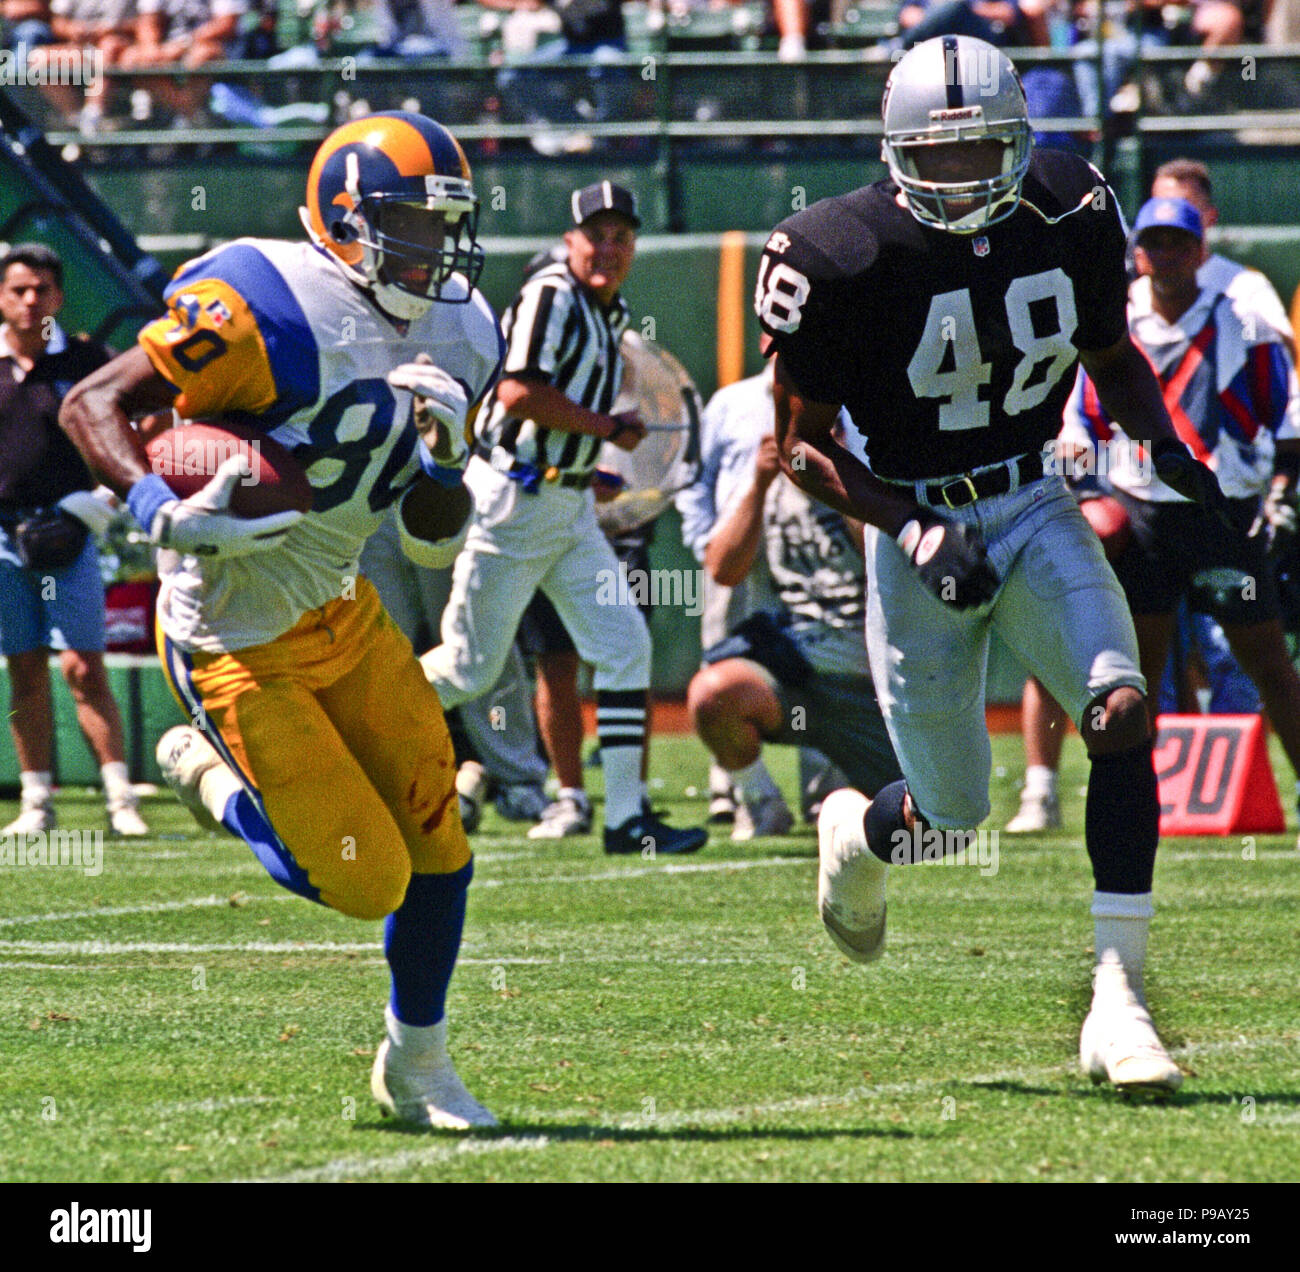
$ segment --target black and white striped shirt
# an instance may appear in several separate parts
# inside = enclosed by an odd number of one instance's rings
[[[542,268],[527,281],[502,322],[508,347],[499,377],[539,378],[549,382],[577,404],[596,412],[610,414],[621,383],[620,341],[629,321],[628,306],[620,295],[606,311],[594,295],[580,284],[564,262]],[[603,439],[550,429],[508,414],[494,391],[479,425],[479,440],[489,448],[501,446],[519,462],[533,464],[539,468],[581,473],[593,469]]]

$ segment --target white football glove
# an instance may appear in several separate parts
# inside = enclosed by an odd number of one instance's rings
[[[200,491],[184,500],[176,499],[163,504],[154,516],[150,531],[150,541],[158,546],[172,549],[182,553],[229,558],[257,553],[275,547],[291,527],[303,518],[302,512],[291,510],[255,518],[243,518],[227,512],[235,486],[250,476],[251,470],[247,457],[238,453],[223,461],[212,478]]]
[[[78,519],[97,537],[102,537],[119,512],[114,504],[112,492],[103,486],[94,491],[75,491],[59,500],[57,506]]]
[[[465,388],[451,375],[433,363],[428,354],[420,353],[414,362],[399,365],[388,374],[387,381],[391,387],[411,392],[414,397],[413,417],[417,429],[436,462],[447,468],[462,468],[469,459],[470,441],[465,430],[470,403]]]

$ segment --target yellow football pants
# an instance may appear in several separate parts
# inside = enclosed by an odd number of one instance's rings
[[[410,645],[386,613],[371,583],[360,577],[355,600],[336,600],[306,614],[291,630],[267,644],[220,655],[182,651],[158,633],[162,664],[184,709],[245,782],[283,846],[324,904],[352,917],[378,920],[400,907],[412,873],[452,873],[466,866],[471,855],[456,801],[454,755],[436,691],[426,681]]]

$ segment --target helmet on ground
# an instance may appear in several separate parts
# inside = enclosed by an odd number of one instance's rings
[[[312,240],[338,260],[349,277],[393,317],[408,321],[422,315],[434,301],[467,301],[483,267],[483,252],[477,241],[478,201],[474,193],[469,165],[460,145],[445,127],[418,113],[391,111],[365,116],[339,127],[320,145],[309,171],[302,220]]]
[[[1013,64],[997,47],[968,36],[942,36],[920,43],[901,58],[887,79],[882,105],[884,129],[883,156],[893,180],[905,194],[912,214],[923,224],[962,234],[975,233],[1011,215],[1019,204],[1021,187],[1030,162],[1032,136],[1023,88]]]

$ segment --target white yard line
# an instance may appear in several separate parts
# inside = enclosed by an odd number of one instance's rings
[[[904,1082],[855,1087],[841,1093],[803,1096],[780,1101],[720,1108],[657,1111],[653,1117],[640,1114],[617,1115],[605,1110],[599,1116],[608,1118],[618,1129],[670,1129],[687,1126],[723,1124],[757,1117],[814,1111],[866,1103],[884,1097],[919,1094],[956,1085],[976,1085],[1015,1081],[1035,1081],[1079,1072],[1074,1062],[1041,1067],[1008,1069],[986,1074],[939,1076]],[[1201,1056],[1298,1045],[1297,1037],[1267,1037],[1192,1044],[1169,1050],[1175,1058]],[[548,1122],[571,1119],[591,1119],[591,1106],[562,1109],[513,1108],[507,1111],[513,1120]]]
[[[336,1159],[318,1167],[301,1169],[282,1175],[233,1182],[269,1183],[330,1182],[359,1178],[384,1172],[445,1163],[462,1157],[535,1150],[547,1147],[551,1142],[545,1134],[532,1137],[510,1136],[497,1139],[466,1139],[454,1144],[440,1144],[377,1157],[352,1157]]]
[[[523,879],[497,879],[478,881],[474,886],[489,888],[521,885],[587,883],[627,879],[651,875],[670,875],[734,871],[757,868],[794,865],[809,866],[815,863],[812,857],[783,858],[779,857],[719,862],[710,862],[683,864],[653,864],[643,868],[613,870],[596,874],[561,876],[540,876]]]
[[[0,927],[5,927],[135,914],[160,913],[191,909],[230,906],[230,897],[207,896],[178,901],[143,903],[137,905],[96,907],[79,911],[13,916],[0,919]],[[255,898],[259,901],[278,901],[290,899],[289,894]]]
[[[474,886],[488,888],[529,885],[603,882],[655,874],[679,874],[721,872],[762,867],[811,864],[811,858],[770,858],[729,862],[653,865],[643,868],[609,871],[596,874],[563,876],[541,876],[519,879],[494,879],[478,881]],[[60,913],[23,915],[0,918],[0,927],[4,927],[136,914],[158,913],[195,908],[223,907],[229,904],[229,897],[209,896],[178,901],[146,903],[128,906],[108,906]],[[278,893],[249,899],[258,903],[266,901],[285,901],[295,899],[291,893]]]

